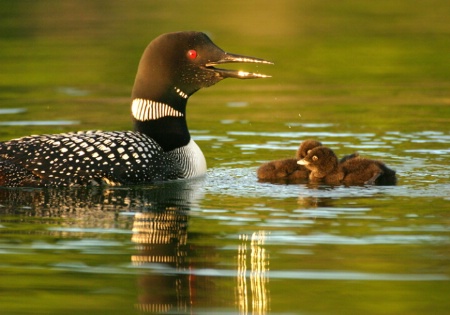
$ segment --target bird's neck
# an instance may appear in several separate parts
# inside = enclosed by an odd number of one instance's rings
[[[134,123],[134,130],[142,133],[152,138],[167,152],[187,145],[191,139],[186,120],[186,106],[189,95],[177,87],[173,87],[163,94],[158,96],[144,95],[140,97],[133,92],[131,110]]]
[[[324,165],[323,165],[319,168],[312,170],[311,175],[311,177],[313,177],[317,179],[331,179],[337,177],[339,177],[339,170],[337,160],[334,164],[334,161],[329,161],[331,162]]]

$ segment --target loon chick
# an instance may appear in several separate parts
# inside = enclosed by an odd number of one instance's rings
[[[295,183],[307,179],[310,172],[307,168],[302,165],[297,164],[297,160],[304,158],[311,149],[323,145],[318,141],[309,139],[303,141],[300,145],[296,153],[295,158],[292,158],[276,160],[265,163],[260,166],[257,171],[257,176],[260,181],[267,182],[288,182]]]
[[[308,139],[302,142],[299,147],[294,158],[276,160],[265,163],[257,169],[257,176],[260,182],[268,182],[297,183],[309,178],[310,170],[303,166],[298,164],[297,161],[305,157],[312,148],[322,146],[322,143],[316,140]],[[341,158],[340,163],[358,156],[359,155],[357,152],[347,155]]]
[[[131,112],[134,124],[134,131],[108,132],[96,131],[74,132],[60,134],[28,136],[0,143],[0,186],[29,186],[38,187],[57,186],[142,184],[157,181],[196,177],[206,174],[206,163],[203,153],[191,138],[186,121],[186,105],[189,97],[199,89],[211,86],[226,78],[250,79],[271,77],[263,74],[223,69],[213,67],[225,63],[250,63],[273,64],[262,59],[227,53],[215,45],[203,32],[179,32],[165,34],[156,38],[146,48],[141,58],[132,92]]]
[[[350,185],[362,185],[366,184],[377,185],[396,185],[396,180],[395,171],[387,167],[383,162],[360,157],[358,156],[351,158],[339,163],[335,154],[329,147],[315,147],[308,153],[306,157],[298,161],[298,164],[303,165],[311,171],[309,179],[314,182],[321,182],[332,185],[337,185],[341,184]]]

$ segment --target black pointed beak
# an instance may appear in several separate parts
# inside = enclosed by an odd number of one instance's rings
[[[215,73],[223,78],[253,79],[258,78],[268,78],[272,76],[258,73],[247,72],[239,70],[223,69],[213,67],[220,64],[233,63],[246,63],[269,64],[273,64],[272,62],[259,58],[252,57],[235,54],[228,53],[224,53],[218,61],[212,61],[208,62],[205,66],[206,68],[214,71]]]

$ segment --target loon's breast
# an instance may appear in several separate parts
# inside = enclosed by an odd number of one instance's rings
[[[181,178],[190,178],[202,176],[206,174],[207,166],[205,158],[201,150],[197,144],[191,139],[187,145],[168,152],[167,153],[170,159],[178,168],[181,173]]]

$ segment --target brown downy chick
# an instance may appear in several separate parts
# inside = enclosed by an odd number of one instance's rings
[[[394,185],[396,182],[395,172],[387,167],[382,162],[364,158],[358,156],[350,158],[339,164],[336,156],[330,148],[324,147],[318,147],[311,150],[306,157],[298,162],[301,165],[303,165],[311,171],[309,179],[314,182],[321,182],[332,185],[344,184],[347,185],[362,185],[366,184],[379,185]]]
[[[266,181],[279,181],[292,182],[304,180],[308,178],[310,171],[302,165],[297,164],[298,159],[300,159],[306,156],[307,152],[316,147],[321,145],[321,143],[317,141],[308,139],[304,141],[300,144],[299,148],[296,153],[296,158],[292,158],[276,160],[265,163],[258,168],[257,172],[257,176],[259,180]]]

